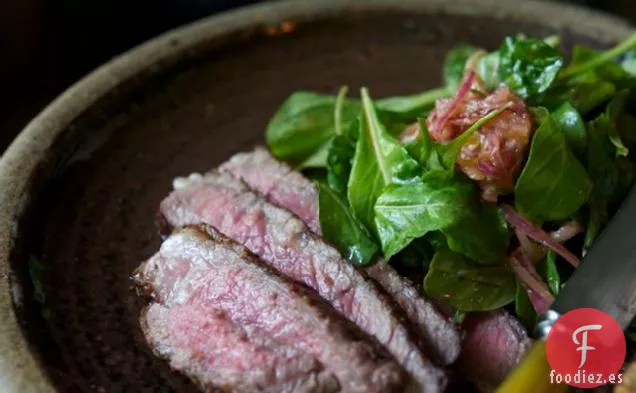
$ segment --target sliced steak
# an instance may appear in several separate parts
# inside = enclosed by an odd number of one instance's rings
[[[506,376],[519,362],[531,345],[531,341],[523,327],[518,320],[505,311],[499,311],[469,314],[463,322],[466,335],[462,345],[462,350],[458,363],[461,372],[483,392],[491,392],[504,380]]]
[[[450,365],[456,361],[460,353],[461,336],[459,331],[450,320],[438,311],[430,301],[423,297],[410,280],[402,276],[386,262],[380,261],[366,268],[366,272],[380,284],[387,292],[393,296],[417,328],[417,332],[422,335],[427,353],[431,354],[437,362],[443,365]]]
[[[337,250],[327,244],[292,213],[268,203],[262,196],[252,191],[241,181],[230,174],[213,171],[203,176],[192,176],[187,180],[175,181],[176,190],[161,203],[160,212],[173,227],[204,222],[213,226],[231,238],[245,246],[288,277],[304,283],[315,290],[338,310],[385,346],[405,369],[410,373],[417,385],[415,389],[422,392],[440,392],[446,384],[444,372],[433,365],[418,347],[416,337],[410,330],[399,309],[385,293],[372,281],[341,257]]]
[[[320,228],[317,205],[317,191],[313,184],[300,173],[294,170],[287,165],[278,161],[264,147],[257,147],[253,152],[239,153],[230,158],[227,162],[220,166],[220,171],[226,171],[243,180],[249,187],[265,196],[268,201],[278,206],[285,208],[300,217],[313,232],[320,234]]]
[[[243,180],[248,186],[262,194],[272,203],[287,209],[299,216],[315,233],[320,234],[320,228],[317,211],[317,191],[311,182],[285,164],[278,161],[265,149],[260,147],[251,152],[237,154],[220,167],[222,171],[227,171]],[[440,365],[452,364],[460,354],[460,334],[451,322],[433,306],[429,300],[425,299],[411,281],[403,277],[388,264],[381,261],[367,268],[366,272],[382,286],[398,303],[423,337],[427,350]]]
[[[243,327],[232,322],[225,312],[196,304],[173,305],[169,308],[159,304],[152,304],[142,317],[142,327],[148,343],[159,356],[169,360],[172,368],[184,372],[205,389],[226,388],[243,392],[339,392],[340,388],[336,376],[323,368],[320,362],[313,356],[289,346],[284,346],[267,337],[253,327]]]
[[[141,317],[146,336],[156,352],[170,360],[172,366],[187,374],[205,386],[234,391],[303,392],[398,392],[404,390],[406,374],[385,349],[351,322],[344,318],[314,291],[282,275],[261,261],[242,246],[230,240],[206,225],[178,230],[162,244],[160,251],[138,269],[136,279],[141,289],[152,294],[155,301]]]

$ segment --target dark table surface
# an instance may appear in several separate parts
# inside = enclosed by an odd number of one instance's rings
[[[108,59],[141,42],[173,27],[231,8],[257,2],[259,0],[90,0],[0,0],[0,152],[2,152],[24,125],[58,94],[78,79]],[[577,3],[611,12],[636,21],[636,0],[570,0],[569,2]]]

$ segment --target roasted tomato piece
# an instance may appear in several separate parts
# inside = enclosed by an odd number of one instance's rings
[[[475,122],[489,113],[506,105],[511,105],[498,115],[483,125],[463,146],[457,158],[457,165],[467,176],[479,183],[483,191],[483,199],[490,201],[497,201],[497,195],[511,192],[514,188],[515,178],[525,157],[533,128],[532,118],[524,102],[506,87],[501,87],[488,94],[481,94],[472,89],[457,101],[460,91],[454,98],[437,100],[436,106],[427,119],[427,124],[432,139],[441,142],[448,142],[464,132]]]

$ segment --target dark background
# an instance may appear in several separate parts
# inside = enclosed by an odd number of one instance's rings
[[[25,124],[57,95],[74,82],[102,63],[125,50],[166,30],[223,10],[256,2],[260,0],[50,0],[0,0],[0,154]],[[604,10],[636,21],[636,0],[570,0],[570,2]]]

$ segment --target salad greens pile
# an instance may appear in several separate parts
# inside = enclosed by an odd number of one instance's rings
[[[425,271],[424,290],[427,295],[444,301],[458,313],[509,308],[528,326],[534,324],[537,314],[545,310],[618,207],[633,183],[636,166],[636,118],[630,114],[636,103],[636,34],[610,50],[601,51],[575,45],[567,61],[557,37],[538,39],[519,35],[505,38],[499,50],[493,51],[462,44],[449,51],[442,66],[443,87],[412,95],[373,100],[367,88],[360,89],[360,98],[349,98],[346,86],[335,96],[303,91],[293,93],[282,105],[267,127],[266,140],[273,155],[300,170],[313,172],[319,192],[319,217],[323,235],[356,265],[362,266],[379,259]],[[441,141],[431,137],[426,121],[439,99],[458,100],[462,90],[470,87],[467,78],[479,78],[485,89],[473,94],[486,96],[504,85],[523,101],[532,120],[531,138],[514,179],[514,191],[500,193],[494,202],[483,199],[479,184],[458,169],[457,160],[462,147],[486,125],[511,107],[511,101],[486,112],[452,140]],[[408,137],[408,129],[420,129]]]

